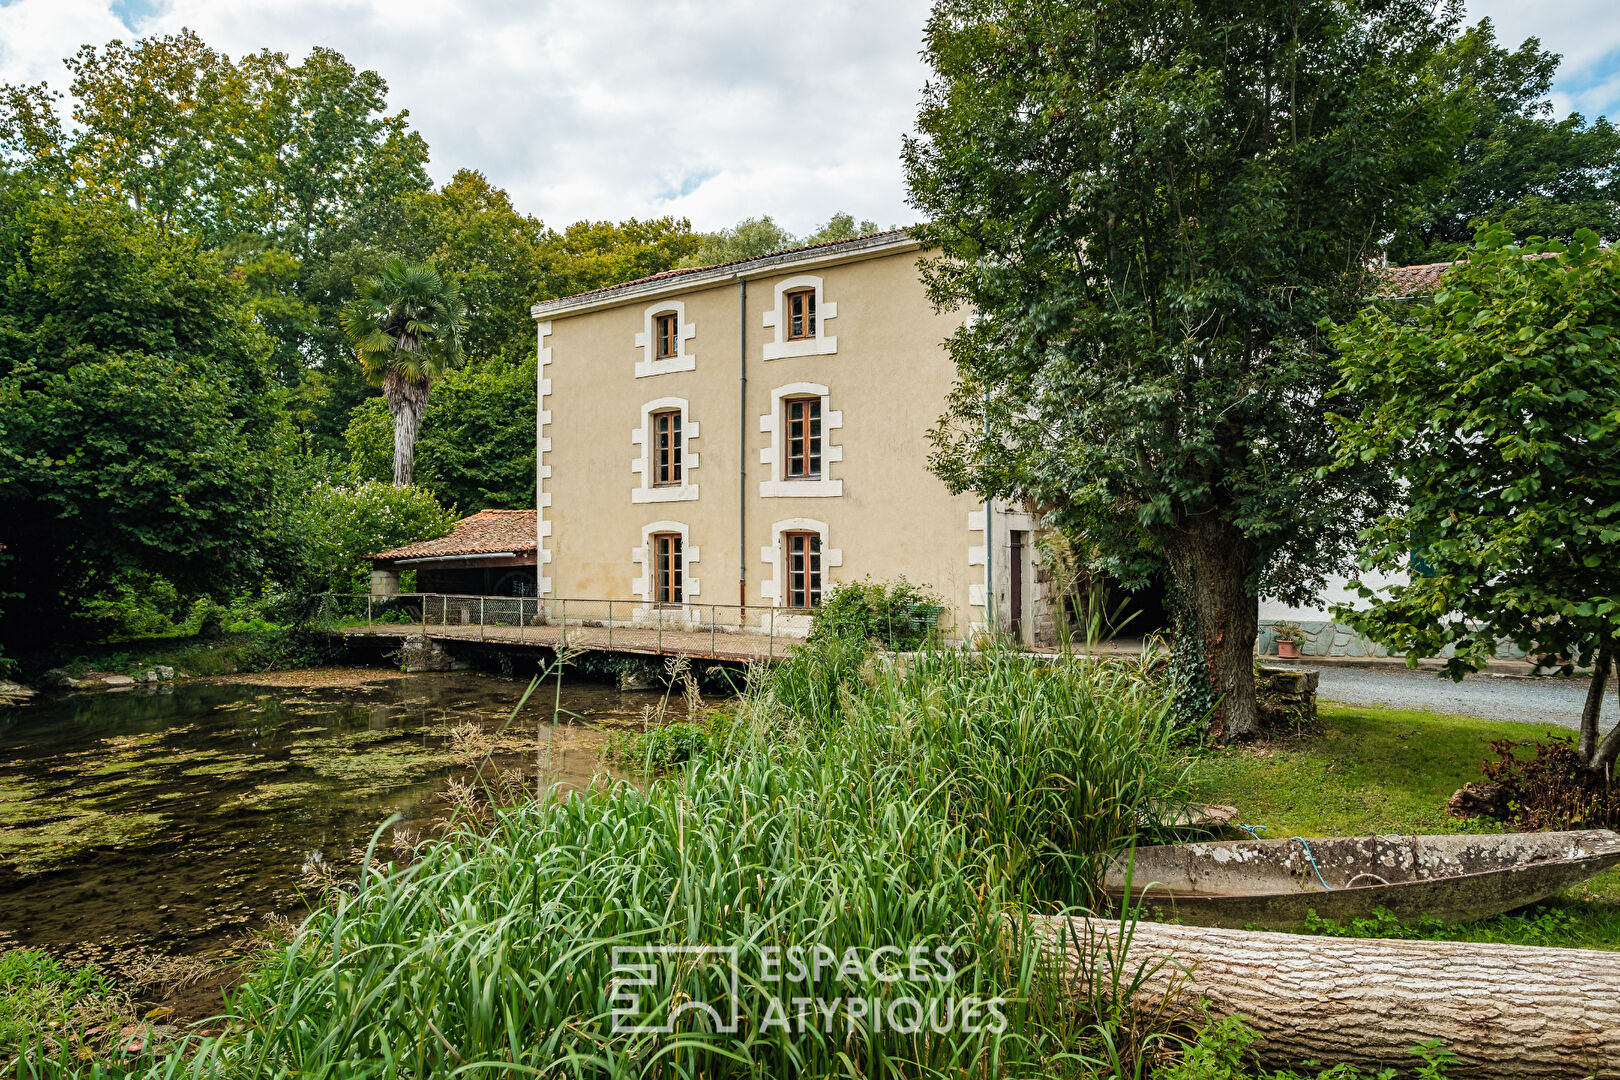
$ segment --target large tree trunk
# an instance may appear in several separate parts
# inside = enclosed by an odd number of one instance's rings
[[[1202,636],[1208,675],[1217,701],[1211,723],[1212,734],[1223,740],[1253,738],[1260,732],[1254,678],[1254,646],[1258,629],[1258,599],[1248,588],[1256,555],[1255,546],[1237,529],[1213,522],[1195,525],[1168,538],[1164,547],[1168,565]]]
[[[1108,988],[1112,965],[1126,987],[1140,969],[1144,976],[1132,994],[1139,1006],[1199,1026],[1209,1016],[1245,1018],[1265,1039],[1256,1048],[1269,1065],[1349,1062],[1371,1070],[1387,1064],[1411,1068],[1413,1046],[1436,1038],[1462,1062],[1452,1077],[1620,1078],[1620,966],[1611,952],[1452,942],[1348,939],[1137,923],[1123,962],[1119,961],[1119,922],[1059,917],[1031,918],[1033,931],[1053,946],[1062,937],[1066,969],[1079,993]]]
[[[431,387],[427,380],[410,379],[401,374],[397,369],[391,368],[384,377],[383,392],[394,420],[394,486],[407,486],[412,483],[414,468],[414,449]]]

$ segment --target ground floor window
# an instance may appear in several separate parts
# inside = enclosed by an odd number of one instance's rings
[[[657,533],[650,537],[653,560],[651,578],[653,603],[660,605],[677,605],[683,603],[682,536],[677,533]]]
[[[789,608],[807,609],[819,606],[822,594],[822,562],[821,539],[819,534],[810,532],[789,532],[784,535],[787,561],[787,595]]]

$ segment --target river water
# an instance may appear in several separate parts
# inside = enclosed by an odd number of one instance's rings
[[[575,681],[561,688],[561,722],[554,724],[555,686],[545,685],[514,720],[510,717],[528,682],[472,673],[411,675],[351,670],[297,673],[252,683],[181,683],[116,692],[75,693],[0,712],[0,949],[37,945],[71,961],[93,963],[147,988],[146,997],[198,1016],[218,1008],[220,987],[235,978],[229,960],[252,952],[253,932],[275,919],[301,918],[303,898],[353,866],[381,823],[396,813],[403,820],[378,838],[383,858],[404,858],[414,841],[443,827],[456,791],[475,781],[533,790],[547,779],[578,787],[607,774],[596,758],[607,729],[638,722],[657,696]]]

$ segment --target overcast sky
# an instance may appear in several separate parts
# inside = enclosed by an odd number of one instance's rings
[[[898,160],[901,134],[910,128],[924,71],[918,56],[927,0],[829,0],[809,5],[740,0],[305,0],[0,0],[0,81],[69,83],[61,60],[82,44],[192,28],[214,47],[235,56],[267,46],[300,58],[315,44],[333,47],[359,66],[377,69],[391,85],[391,109],[406,109],[432,149],[431,173],[442,183],[458,168],[473,167],[510,191],[518,207],[558,227],[576,220],[679,215],[706,231],[767,212],[792,231],[805,232],[841,208],[885,226],[910,222]],[[1469,0],[1470,16],[1494,18],[1500,40],[1515,45],[1530,34],[1564,56],[1555,101],[1560,109],[1620,118],[1620,4],[1613,0]]]

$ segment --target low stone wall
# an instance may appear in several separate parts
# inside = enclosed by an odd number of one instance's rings
[[[1270,727],[1291,726],[1305,729],[1317,720],[1317,692],[1320,674],[1317,670],[1288,667],[1270,667],[1262,666],[1257,669],[1256,690],[1262,721]]]
[[[1304,640],[1298,644],[1301,658],[1323,657],[1378,658],[1402,655],[1391,653],[1387,648],[1364,637],[1348,626],[1330,621],[1300,621],[1295,623],[1303,632]],[[1276,656],[1277,652],[1276,626],[1287,620],[1261,620],[1257,642],[1257,652],[1262,656]],[[1510,660],[1524,659],[1525,654],[1509,642],[1500,643],[1496,655],[1499,659]],[[1448,648],[1441,656],[1449,657],[1452,651]]]

